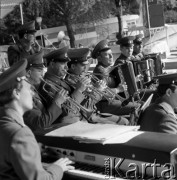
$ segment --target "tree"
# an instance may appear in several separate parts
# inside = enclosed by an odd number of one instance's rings
[[[56,21],[62,22],[66,26],[68,35],[70,39],[70,41],[71,47],[75,47],[75,36],[74,38],[76,24],[81,25],[88,23],[93,23],[106,17],[110,14],[109,9],[109,1],[103,0],[102,1],[98,0],[67,0],[63,1],[59,0],[51,0],[51,10],[49,10],[53,13],[50,15],[56,17]]]
[[[122,1],[120,0],[115,0],[116,9],[115,14],[118,20],[118,26],[119,32],[117,34],[116,38],[118,39],[122,38],[123,34],[123,30],[122,17],[123,13],[122,12]]]
[[[127,14],[139,14],[139,1],[141,0],[128,0],[130,1],[124,0],[114,0],[115,3],[115,7],[113,11],[118,20],[118,26],[119,32],[118,32],[116,37],[118,38],[116,39],[119,39],[123,37],[123,28],[122,19],[122,15]]]
[[[71,47],[75,47],[75,39],[74,35],[76,34],[77,26],[84,30],[91,24],[95,24],[96,22],[104,19],[110,17],[111,14],[117,16],[119,25],[119,39],[122,35],[123,30],[122,27],[122,22],[121,18],[123,13],[133,13],[131,6],[133,4],[137,7],[136,0],[25,0],[23,4],[24,18],[24,22],[26,22],[37,19],[35,18],[41,15],[42,19],[42,26],[53,27],[64,25],[66,26],[68,35],[70,40]],[[8,28],[10,30],[9,33],[14,33],[17,28],[21,22],[20,19],[20,11],[18,6],[5,20],[5,24]]]

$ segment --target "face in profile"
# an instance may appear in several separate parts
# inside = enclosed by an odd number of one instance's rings
[[[87,73],[89,64],[76,63],[78,64],[73,64],[72,66],[72,70],[74,74],[79,75],[83,75],[81,74]]]
[[[27,80],[22,80],[22,87],[19,93],[19,100],[20,104],[24,111],[25,112],[32,109],[33,107],[33,96],[34,94],[32,86]]]
[[[65,77],[66,74],[68,69],[67,62],[51,62],[53,63],[52,66],[53,74],[57,76],[62,78]]]
[[[176,88],[173,93],[170,89],[171,93],[169,99],[170,103],[174,109],[175,108],[177,107],[177,86],[175,86]]]
[[[36,87],[40,85],[41,81],[41,80],[43,77],[43,68],[29,68],[31,69],[27,72],[28,74],[29,79],[32,85],[34,85]]]
[[[34,44],[35,40],[35,33],[31,33],[27,34],[27,39],[28,41],[31,45]]]

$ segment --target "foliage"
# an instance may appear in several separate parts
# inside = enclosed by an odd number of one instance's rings
[[[80,32],[85,32],[85,30],[90,24],[94,24],[103,19],[107,18],[111,16],[117,16],[119,21],[119,27],[121,27],[121,16],[127,14],[139,14],[139,5],[141,0],[25,0],[23,4],[23,12],[24,22],[26,22],[37,19],[35,18],[41,15],[42,19],[42,27],[46,27],[48,28],[60,26],[65,25],[67,29],[67,32],[70,38],[71,46],[74,47],[74,40],[75,42],[74,36],[76,33],[76,29],[80,28]],[[14,34],[17,28],[21,23],[20,10],[18,6],[17,6],[12,13],[5,17],[3,26],[0,26],[5,28],[6,33]],[[177,18],[176,17],[175,8],[171,5],[169,1],[165,0],[161,0],[164,6],[166,22],[175,22]],[[121,32],[121,29],[118,30]]]
[[[171,11],[166,11],[164,15],[165,15],[165,22],[168,23],[173,23],[177,21],[177,12],[173,10],[169,10]]]

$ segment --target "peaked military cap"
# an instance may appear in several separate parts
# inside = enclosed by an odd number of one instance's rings
[[[105,51],[111,49],[108,45],[108,40],[103,40],[101,41],[97,44],[96,45],[94,48],[92,52],[92,58],[96,59],[98,56],[100,52]]]
[[[119,45],[127,47],[131,47],[133,44],[133,40],[136,38],[133,36],[127,36],[125,37],[124,37],[118,40],[117,43]]]
[[[68,50],[68,56],[71,60],[72,63],[76,63],[89,64],[89,61],[87,59],[89,52],[90,51],[89,48],[72,48]]]
[[[43,58],[44,52],[42,49],[40,52],[34,54],[27,57],[28,63],[28,64],[27,68],[32,67],[36,68],[40,68],[40,69],[44,68]]]
[[[177,73],[172,73],[174,74],[168,74],[160,75],[153,78],[158,79],[159,85],[162,85],[173,84],[177,85]]]
[[[35,21],[31,21],[31,22],[26,23],[20,26],[17,30],[18,32],[29,33],[35,33],[36,32],[35,25]]]
[[[136,35],[134,41],[133,40],[134,44],[142,44],[143,36],[143,34],[138,34],[140,35]]]
[[[70,61],[70,60],[67,54],[68,50],[68,48],[70,47],[66,46],[65,47],[55,50],[45,55],[44,58],[46,58],[46,59],[49,63],[50,61],[57,62],[66,62]]]
[[[21,80],[25,78],[26,74],[27,59],[26,61],[26,59],[24,60],[18,61],[17,63],[13,64],[10,68],[3,72],[0,76],[0,92],[3,92],[13,87],[16,83],[21,81]]]

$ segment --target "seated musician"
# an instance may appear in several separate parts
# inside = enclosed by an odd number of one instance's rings
[[[143,43],[142,39],[143,41],[142,37],[143,39],[143,34],[138,34],[140,35],[136,35],[134,40],[133,41],[134,46],[133,47],[133,55],[136,61],[140,61],[144,59],[143,48]]]
[[[39,52],[41,48],[37,41],[35,39],[35,32],[36,34],[35,25],[35,21],[30,21],[32,22],[29,22],[20,26],[18,29],[19,40],[17,41],[15,45],[9,46],[8,51],[8,58],[9,64],[10,66],[22,59],[28,57],[28,56]]]
[[[174,74],[169,74],[157,76],[159,80],[159,84],[157,90],[157,94],[159,97],[155,102],[145,109],[145,110],[140,117],[139,121],[141,130],[146,131],[161,132],[173,134],[177,134],[177,118],[175,113],[174,110],[177,106],[177,75],[176,73]]]
[[[77,84],[77,88],[75,89],[71,86],[65,82],[64,78],[67,72],[68,68],[67,64],[70,60],[67,55],[68,48],[67,46],[56,50],[55,50],[45,55],[44,58],[46,58],[47,64],[48,67],[44,77],[44,81],[42,81],[38,90],[42,97],[43,104],[47,107],[51,105],[55,96],[55,94],[59,91],[66,90],[68,93],[68,97],[71,99],[66,102],[59,108],[62,108],[62,113],[57,119],[54,123],[65,124],[69,124],[74,123],[80,120],[81,118],[78,107],[81,101],[83,101],[84,97],[82,93],[90,82],[91,81],[87,79],[89,78],[82,78],[82,82],[81,82]]]
[[[126,62],[130,62],[134,63],[136,61],[133,55],[132,56],[133,50],[133,40],[136,38],[133,36],[126,36],[128,37],[124,37],[118,40],[117,44],[121,45],[120,46],[121,55],[116,59],[114,66],[118,65],[122,65],[126,63]],[[140,96],[143,101],[146,101],[150,94],[151,94],[156,90],[152,89],[148,89],[141,86],[139,92],[140,92]],[[120,76],[118,72],[118,68],[117,67],[112,71],[112,75],[114,75],[116,79],[116,81],[120,82]],[[143,78],[141,74],[134,74],[136,75],[136,79],[135,80],[137,83],[142,81],[142,77]]]
[[[38,93],[38,89],[41,82],[41,80],[43,76],[43,67],[44,69],[43,60],[43,50],[38,53],[27,57],[28,62],[27,69],[27,75],[28,81],[34,86],[35,92],[34,90],[33,103],[33,109],[29,111],[24,114],[24,118],[25,124],[29,126],[33,131],[40,129],[42,129],[50,126],[59,116],[62,112],[61,105],[66,99],[67,92],[64,90],[58,92],[58,94],[49,106],[45,106],[42,101],[40,93]]]
[[[112,51],[110,47],[108,47],[107,42],[106,40],[102,40],[97,44],[93,50],[92,54],[92,58],[97,59],[98,63],[95,68],[93,72],[95,76],[99,78],[100,80],[104,80],[105,81],[107,86],[116,94],[123,92],[125,91],[123,90],[127,90],[127,86],[125,83],[121,83],[121,82],[119,79],[117,80],[115,75],[112,75],[113,68],[112,64],[113,66],[114,63]],[[130,102],[125,106],[123,108],[121,105],[123,100],[115,99],[111,102],[109,102],[105,99],[101,100],[103,101],[100,101],[96,104],[97,108],[100,112],[107,113],[109,113],[117,115],[127,115],[133,110],[131,109],[140,105],[136,103],[134,103],[134,104]]]
[[[139,87],[143,89],[145,87],[147,87],[149,89],[156,89],[156,82],[153,78],[155,75],[155,63],[153,59],[151,59],[149,55],[145,55],[143,52],[143,34],[138,34],[140,35],[136,35],[134,40],[133,41],[134,44],[133,49],[133,54],[134,58],[133,63],[134,67],[135,75],[141,74],[143,77],[141,82],[139,82]]]
[[[94,82],[90,83],[90,87],[88,86],[83,92],[85,99],[81,102],[81,106],[82,105],[88,109],[93,111],[93,113],[91,117],[90,116],[90,121],[94,122],[105,123],[114,123],[124,125],[128,124],[128,120],[120,116],[112,115],[113,114],[102,113],[98,112],[96,107],[95,106],[96,103],[102,99],[103,95],[103,90],[105,89],[106,85],[104,81],[100,80],[100,81],[93,84],[93,83]],[[76,49],[69,49],[68,52],[68,56],[72,60],[68,62],[68,73],[65,79],[70,84],[77,88],[77,83],[81,83],[82,81],[82,76],[83,78],[87,74],[90,76],[86,78],[91,78],[91,77],[87,71],[88,69],[89,63],[88,59],[90,53],[88,48],[82,48]],[[87,120],[87,118],[83,112],[80,113],[83,115]]]
[[[0,104],[2,104],[0,111],[0,170],[0,179],[3,180],[11,179],[26,180],[41,180],[45,179],[56,180],[62,180],[63,172],[75,168],[69,164],[72,162],[67,158],[62,158],[50,164],[45,164],[45,166],[41,163],[41,159],[40,150],[37,142],[31,130],[24,124],[23,115],[26,111],[33,109],[33,93],[31,83],[30,85],[25,76],[26,72],[27,60],[23,60],[18,62],[11,67],[0,75]]]

